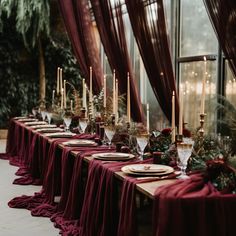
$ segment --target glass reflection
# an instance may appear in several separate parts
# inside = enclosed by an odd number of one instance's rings
[[[188,123],[188,127],[192,129],[196,129],[199,125],[199,119],[200,109],[202,90],[202,79],[204,75],[204,61],[196,61],[198,62],[181,63],[180,68],[180,89],[183,93],[184,113],[183,111],[184,117],[184,122]],[[211,126],[215,120],[215,113],[214,109],[216,102],[216,61],[207,61],[207,78],[206,82],[205,113],[207,114],[205,118],[205,123],[204,128],[206,132],[208,130],[214,127]]]

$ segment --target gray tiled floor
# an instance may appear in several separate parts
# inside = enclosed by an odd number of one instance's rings
[[[30,211],[22,209],[17,209],[9,208],[7,204],[9,200],[16,196],[24,195],[31,195],[41,189],[41,186],[35,186],[29,185],[27,186],[13,185],[12,182],[16,177],[14,174],[18,168],[13,166],[9,165],[8,161],[0,160],[0,236],[22,236],[20,235],[29,236],[52,236],[59,235],[58,230],[54,227],[52,222],[48,218],[38,217],[33,217],[30,215]],[[5,150],[6,140],[0,140],[0,153],[3,153]]]

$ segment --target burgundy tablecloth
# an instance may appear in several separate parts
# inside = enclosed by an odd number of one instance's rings
[[[156,190],[153,211],[153,235],[158,236],[168,236],[166,235],[185,236],[231,236],[236,235],[235,221],[236,203],[236,195],[232,194],[222,194],[215,189],[210,182],[206,181],[200,174],[190,176],[192,177],[187,180],[181,180],[176,183],[160,187]]]
[[[23,127],[22,126],[23,124],[13,119],[11,119],[10,122],[8,132],[6,147],[6,153],[1,153],[0,158],[3,159],[8,159],[12,165],[20,166],[22,163],[22,155],[24,155],[24,151],[25,145],[22,146],[22,142],[24,144],[25,135],[25,131]]]

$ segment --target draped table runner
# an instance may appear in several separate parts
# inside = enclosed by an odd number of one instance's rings
[[[156,180],[154,179],[139,179],[122,175],[123,181],[121,185],[121,199],[117,193],[117,174],[123,166],[134,162],[109,162],[94,160],[90,160],[88,166],[84,158],[94,153],[112,151],[105,146],[89,147],[59,147],[61,143],[69,139],[55,139],[49,143],[47,139],[31,131],[18,121],[12,121],[9,130],[14,133],[8,135],[7,153],[6,157],[19,166],[27,168],[17,172],[27,179],[32,178],[31,184],[38,179],[43,185],[41,191],[31,196],[16,197],[9,202],[9,206],[30,209],[33,216],[50,216],[56,227],[59,227],[63,235],[99,235],[104,236],[108,235],[129,236],[138,235],[137,229],[135,200],[137,187],[142,188],[139,184]],[[153,201],[152,234],[158,236],[173,235],[177,236],[198,235],[205,236],[236,235],[234,227],[234,213],[236,209],[236,198],[234,194],[224,194],[217,191],[212,184],[200,174],[192,174],[188,180],[175,180],[173,184],[155,185],[150,197]],[[94,136],[80,135],[76,138],[94,138]],[[55,196],[59,196],[59,201],[55,201]],[[87,175],[83,172],[88,168]],[[151,159],[142,163],[153,161]],[[28,178],[23,174],[28,173]],[[76,151],[76,156],[72,154]]]

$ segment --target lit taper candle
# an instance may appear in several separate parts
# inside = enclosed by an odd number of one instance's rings
[[[105,109],[106,107],[106,75],[104,75],[104,84],[103,82],[104,90],[104,101],[103,99],[104,103],[103,105]]]
[[[113,114],[117,113],[116,112],[116,84],[115,73],[115,69],[113,72]]]
[[[207,64],[206,59],[206,58],[204,55],[204,73],[202,81],[202,92],[201,101],[200,114],[204,114],[205,112],[205,96],[206,90],[205,92],[206,88],[206,75],[207,77],[206,68],[206,62]]]
[[[60,69],[61,68],[57,67],[57,91],[56,89],[57,96],[60,92],[60,80],[59,82],[60,74]]]
[[[130,106],[130,82],[129,71],[127,74],[127,122],[130,123],[131,119],[131,113],[130,109],[131,111]]]
[[[171,127],[172,131],[171,135],[172,133],[172,137],[171,139],[173,144],[175,141],[175,135],[176,137],[175,130],[175,93],[173,90],[172,99],[172,114]]]
[[[64,108],[67,108],[66,99],[66,80],[64,80]]]
[[[93,95],[92,90],[92,67],[90,67],[90,85],[89,98],[89,102],[92,103],[92,93]]]

